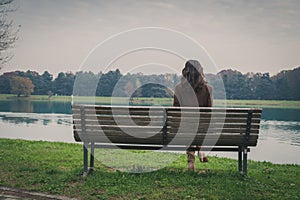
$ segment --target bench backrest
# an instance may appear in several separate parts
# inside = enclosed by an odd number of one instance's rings
[[[262,110],[257,108],[218,108],[172,107],[120,106],[77,105],[73,105],[72,109],[73,115],[73,121],[74,137],[76,141],[81,141],[101,143],[135,144],[154,145],[191,145],[226,146],[233,146],[244,145],[246,141],[248,146],[256,146],[259,132],[261,115]]]

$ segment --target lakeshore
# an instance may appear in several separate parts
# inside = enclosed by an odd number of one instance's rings
[[[90,103],[92,102],[96,104],[113,104],[111,103],[120,104],[128,104],[128,98],[122,97],[94,97],[78,96],[74,97],[70,96],[52,96],[50,97],[46,95],[32,95],[28,97],[16,97],[16,95],[6,94],[0,94],[0,101],[10,101],[15,100],[34,101],[55,102],[82,103]],[[272,108],[285,108],[300,109],[300,101],[275,100],[223,100],[216,99],[214,102],[214,106],[221,107],[225,106],[230,107],[251,107]],[[174,103],[172,98],[131,98],[131,103],[135,105],[157,105],[170,106]]]

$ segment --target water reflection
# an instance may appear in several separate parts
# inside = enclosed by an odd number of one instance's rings
[[[300,121],[300,109],[293,109],[275,108],[263,108],[262,117],[262,119],[267,120],[285,121]]]
[[[37,122],[39,120],[37,119],[26,117],[20,117],[12,116],[0,115],[0,119],[4,122],[12,123],[17,124],[24,123],[28,124]],[[45,125],[47,125],[46,123]]]
[[[33,113],[52,113],[67,114],[71,114],[71,103],[69,102],[61,102],[43,101],[39,101],[19,100],[12,100],[8,101],[0,101],[0,112],[4,112]]]
[[[1,112],[0,113],[0,120],[3,122],[17,124],[34,124],[41,123],[44,125],[48,125],[54,123],[60,124],[63,125],[70,125],[71,123],[71,115],[63,114],[47,114],[27,113],[13,113],[7,112],[9,113]]]
[[[271,121],[263,120],[261,123],[260,138],[261,140],[265,140],[270,137],[271,137],[278,140],[279,142],[283,143],[287,143],[287,144],[300,146],[300,122],[290,121],[277,121],[269,120]]]
[[[26,113],[8,113],[0,112],[0,128],[1,126],[0,138],[24,139],[33,140],[57,141],[66,142],[74,142],[72,131],[72,119],[71,115],[63,114],[48,114]]]

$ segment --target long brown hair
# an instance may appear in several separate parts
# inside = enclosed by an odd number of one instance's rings
[[[202,66],[201,65],[198,60],[190,60],[186,62],[185,65],[184,69],[182,71],[183,81],[187,81],[195,91],[202,88],[204,84],[206,84]]]

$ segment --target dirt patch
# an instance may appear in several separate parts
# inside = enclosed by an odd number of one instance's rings
[[[15,188],[12,188],[0,187],[0,199],[24,199],[43,200],[78,200],[74,198],[64,197],[66,196],[51,195],[42,193],[34,192],[27,191]]]

